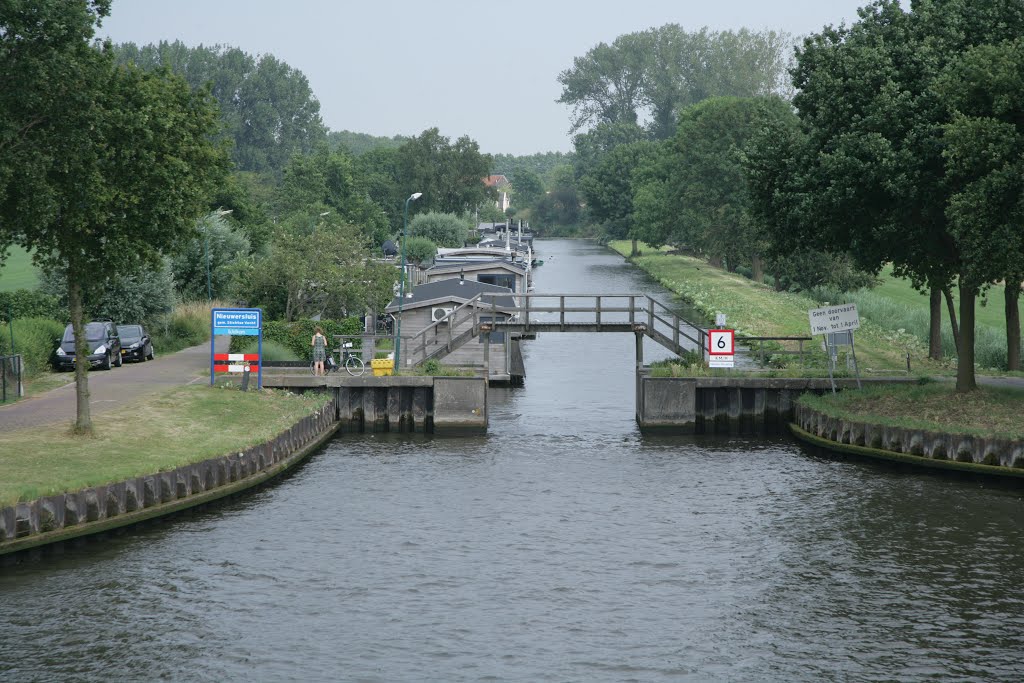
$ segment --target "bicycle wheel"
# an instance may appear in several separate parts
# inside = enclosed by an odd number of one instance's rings
[[[362,375],[365,369],[363,361],[358,356],[349,356],[345,361],[344,365],[348,374],[355,376]]]

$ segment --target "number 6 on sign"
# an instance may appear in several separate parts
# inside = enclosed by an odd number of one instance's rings
[[[734,330],[709,330],[708,334],[709,344],[709,355],[714,356],[730,356],[734,355]]]

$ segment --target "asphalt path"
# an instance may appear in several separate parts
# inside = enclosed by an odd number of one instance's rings
[[[93,415],[115,411],[123,413],[130,420],[132,404],[142,396],[176,386],[208,381],[208,374],[200,376],[204,370],[209,371],[210,349],[209,341],[205,343],[163,357],[156,348],[157,358],[153,361],[125,363],[119,368],[113,368],[109,371],[90,370],[88,377],[91,410]],[[72,424],[76,417],[75,381],[66,385],[0,408],[0,432],[53,424]],[[217,337],[218,351],[226,350],[228,337]]]

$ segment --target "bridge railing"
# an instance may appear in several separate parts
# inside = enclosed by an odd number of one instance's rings
[[[418,332],[402,339],[403,357],[408,365],[416,365],[425,360],[442,346],[451,351],[458,337],[467,334],[471,336],[478,334],[480,319],[480,309],[484,307],[479,294],[454,309],[454,310],[442,319],[435,322]]]
[[[587,324],[599,329],[604,325],[620,325],[624,324],[646,326],[646,331],[653,337],[661,337],[678,347],[684,346],[683,339],[700,349],[705,346],[706,332],[702,327],[683,318],[669,307],[648,295],[636,294],[541,294],[535,293],[514,295],[518,305],[513,309],[497,306],[497,299],[509,295],[497,293],[485,293],[480,296],[484,302],[483,309],[492,308],[492,317],[499,311],[516,314],[517,319],[504,323],[520,326],[527,331],[535,324],[555,324],[569,328],[575,325]]]

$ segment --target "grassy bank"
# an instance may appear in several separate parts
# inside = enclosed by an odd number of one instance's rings
[[[690,302],[711,320],[719,311],[727,315],[727,326],[736,330],[738,335],[755,336],[809,336],[808,310],[820,304],[803,294],[779,292],[741,276],[713,267],[698,259],[680,255],[671,255],[640,245],[644,255],[632,259],[635,264],[650,274],[666,287]],[[856,334],[857,356],[862,372],[883,374],[906,371],[906,357],[909,352],[914,373],[940,373],[944,368],[927,360],[927,347],[915,336],[905,331],[888,329],[862,314],[861,327]],[[631,247],[630,241],[614,241],[609,246],[627,257]],[[805,345],[819,349],[821,338]]]
[[[932,382],[916,385],[894,385],[873,387],[819,396],[805,393],[799,401],[830,416],[889,426],[953,433],[1017,439],[1024,439],[1024,423],[1020,420],[1024,405],[1024,390],[1008,388],[983,387],[969,394],[958,394],[953,384],[946,382]]]
[[[325,404],[329,398],[322,394],[295,395],[280,391],[242,392],[234,390],[192,385],[145,397],[132,406],[131,413],[103,413],[93,416],[97,437],[90,439],[71,436],[66,424],[0,433],[0,506],[15,502],[149,474],[237,451],[266,441]]]
[[[32,263],[30,254],[19,247],[11,247],[4,265],[0,269],[0,291],[12,291],[20,289],[34,289],[39,283],[38,271]]]

